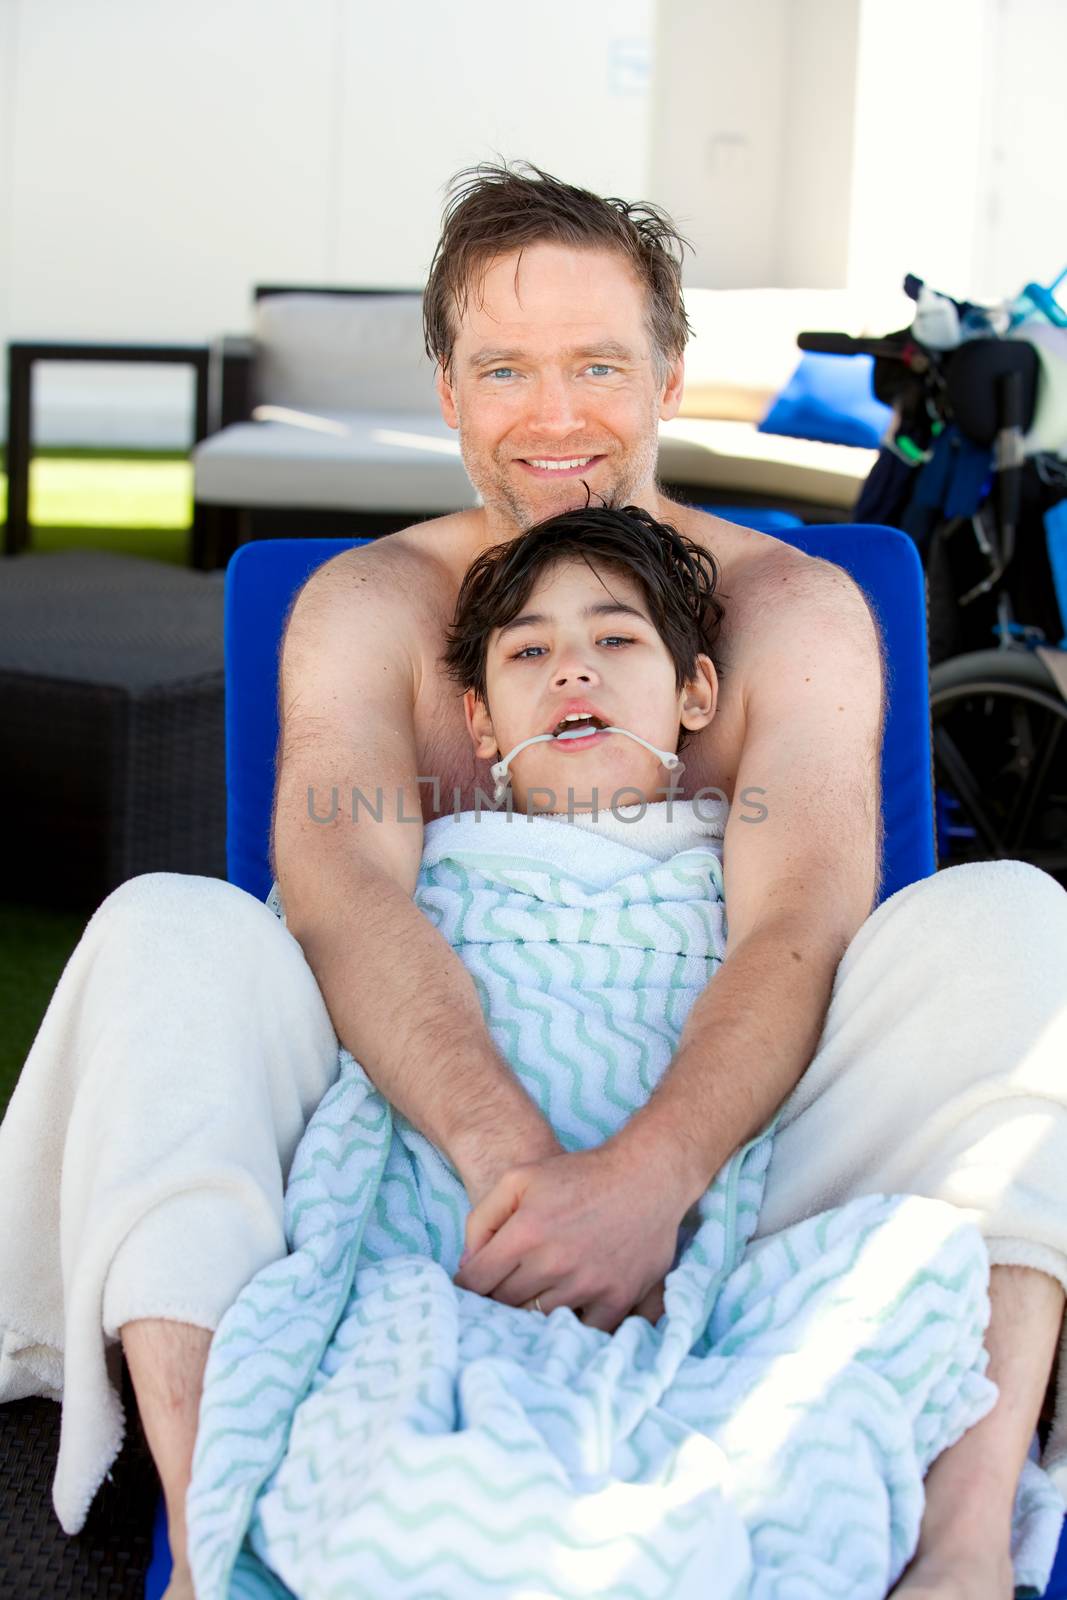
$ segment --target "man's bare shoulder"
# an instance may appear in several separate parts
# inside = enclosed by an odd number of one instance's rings
[[[325,621],[328,616],[367,606],[395,608],[405,615],[435,614],[452,587],[452,553],[464,535],[459,516],[446,516],[393,533],[366,544],[345,550],[325,562],[310,575],[299,594],[292,612],[303,624]]]
[[[715,555],[721,569],[721,587],[736,653],[743,653],[745,642],[762,644],[767,636],[798,625],[830,624],[874,643],[879,634],[863,590],[842,567],[821,557],[815,557],[771,535],[741,527],[709,514],[689,509],[680,529]]]

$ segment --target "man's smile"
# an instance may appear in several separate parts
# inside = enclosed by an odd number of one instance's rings
[[[517,458],[516,464],[536,477],[559,476],[573,476],[588,471],[606,457],[600,454],[581,455],[583,456],[553,457],[542,456],[525,458]]]

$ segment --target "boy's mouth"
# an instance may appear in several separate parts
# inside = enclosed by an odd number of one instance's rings
[[[579,738],[587,738],[597,731],[605,729],[610,725],[595,713],[570,713],[559,720],[555,727],[549,730],[557,740],[563,736],[567,743]]]

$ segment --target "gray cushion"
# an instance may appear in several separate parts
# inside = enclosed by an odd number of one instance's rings
[[[308,509],[437,513],[475,506],[478,502],[460,459],[458,436],[437,414],[324,412],[290,415],[283,421],[272,408],[257,408],[257,421],[233,425],[203,441],[193,452],[195,494],[197,501],[245,507],[299,507]]]
[[[423,346],[421,296],[414,294],[378,295],[335,295],[298,293],[265,297],[256,303],[254,325],[256,349],[253,383],[255,401],[304,410],[363,411],[420,414],[435,410],[434,369]]]
[[[50,553],[29,552],[6,560],[0,594],[0,674],[113,688],[135,695],[174,687],[207,677],[220,679],[223,671],[223,586],[221,572],[205,574],[160,561],[120,555],[107,551],[73,549]]]

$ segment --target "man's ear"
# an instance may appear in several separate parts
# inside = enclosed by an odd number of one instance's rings
[[[469,688],[464,695],[464,708],[467,727],[475,747],[475,753],[479,760],[494,761],[499,753],[498,746],[487,705],[479,699],[475,690]]]
[[[684,356],[680,356],[669,367],[664,390],[661,400],[659,415],[661,420],[670,420],[676,416],[680,407],[684,390],[685,369]]]
[[[459,420],[452,387],[445,375],[442,367],[438,365],[435,374],[435,385],[443,417],[447,425],[454,430],[459,428]]]
[[[680,721],[687,730],[695,732],[707,726],[714,718],[717,707],[719,680],[714,664],[707,655],[701,654],[697,656],[697,668],[694,677],[687,682],[680,693]]]

